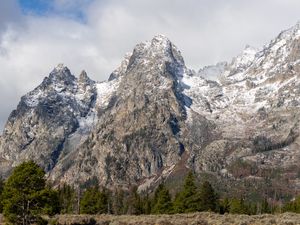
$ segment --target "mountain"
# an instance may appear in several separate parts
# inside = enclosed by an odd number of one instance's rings
[[[43,80],[42,84],[21,98],[21,100],[16,109],[10,115],[1,138],[1,164],[2,172],[7,173],[11,167],[22,161],[32,159],[38,162],[48,171],[52,170],[56,164],[68,136],[75,133],[81,133],[80,138],[84,138],[88,131],[88,126],[86,118],[92,118],[93,110],[96,99],[96,86],[95,82],[89,79],[84,71],[83,71],[78,79],[70,73],[69,69],[60,64]]]
[[[137,185],[140,191],[150,189],[165,179],[175,188],[187,171],[193,170],[202,178],[210,179],[220,190],[234,195],[239,194],[278,196],[295,193],[300,184],[299,116],[300,94],[300,23],[288,30],[284,31],[260,50],[247,46],[243,52],[231,61],[203,68],[197,73],[187,68],[179,50],[169,39],[162,35],[155,36],[152,40],[138,44],[131,53],[126,55],[120,66],[109,77],[107,82],[93,82],[84,71],[76,79],[67,67],[59,64],[37,88],[22,97],[17,109],[12,112],[5,127],[0,144],[0,170],[3,176],[7,176],[13,167],[25,160],[33,159],[47,171],[48,179],[57,185],[64,183],[80,185],[100,184],[111,188],[116,187],[127,188],[132,185]]]

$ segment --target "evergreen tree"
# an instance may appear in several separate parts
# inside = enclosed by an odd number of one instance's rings
[[[125,211],[125,193],[122,189],[118,189],[116,190],[115,190],[113,195],[112,202],[112,208],[113,214],[120,215],[127,213]]]
[[[75,189],[68,185],[65,184],[62,186],[63,187],[58,189],[58,193],[59,201],[61,209],[61,213],[64,214],[70,214],[75,213],[76,198],[76,194]]]
[[[144,214],[150,214],[152,210],[152,203],[150,198],[148,194],[148,192],[143,199],[143,206],[144,206],[143,210]]]
[[[172,212],[173,210],[173,205],[172,203],[170,194],[168,190],[165,186],[164,184],[160,184],[155,193],[155,198],[156,196],[155,203],[152,209],[152,213],[157,214],[168,214]]]
[[[300,213],[300,195],[295,199],[294,203],[295,205],[295,211],[293,212]]]
[[[285,212],[291,212],[300,213],[300,196],[297,197],[297,198],[292,201],[289,202],[284,205],[283,210]]]
[[[266,198],[265,197],[261,204],[261,213],[266,214],[267,214],[271,213],[271,209]]]
[[[194,174],[191,172],[189,172],[185,179],[183,187],[183,190],[176,195],[174,202],[174,210],[176,213],[193,212],[198,211],[200,202],[199,196],[197,193],[197,187],[196,187]]]
[[[222,214],[229,213],[230,209],[230,203],[228,198],[227,197],[225,198],[220,202],[220,206],[219,213]]]
[[[142,200],[140,196],[137,191],[137,187],[135,186],[133,187],[132,187],[129,193],[126,204],[127,206],[126,208],[127,214],[136,215],[144,214],[143,213],[143,209]]]
[[[112,214],[113,212],[113,192],[108,189],[104,188],[103,190],[103,194],[106,196],[107,200],[107,209],[106,213],[108,214]]]
[[[46,187],[45,189],[41,191],[40,197],[40,201],[44,203],[44,206],[42,210],[42,214],[44,214],[52,216],[56,214],[61,213],[61,209],[60,205],[59,196],[57,191],[53,190],[49,187]]]
[[[246,204],[246,211],[248,215],[256,215],[258,210],[257,205],[257,203],[253,202],[248,202],[250,203]]]
[[[164,187],[164,185],[159,185],[156,189],[154,193],[153,199],[151,204],[153,209],[154,206],[157,202],[159,198],[159,194]]]
[[[8,179],[5,184],[3,192],[3,209],[4,215],[8,222],[14,224],[18,224],[27,225],[35,223],[41,218],[40,215],[43,214],[52,214],[57,213],[59,209],[56,204],[55,195],[53,191],[45,186],[46,184],[44,176],[45,176],[45,172],[37,165],[34,162],[30,161],[21,164],[15,168],[12,174]]]
[[[108,198],[106,194],[106,193],[100,191],[98,187],[90,187],[92,188],[88,188],[84,193],[82,198],[80,202],[80,213],[85,214],[102,214],[107,213],[108,209]]]
[[[229,212],[233,214],[247,214],[247,209],[243,198],[239,198],[241,199],[232,199],[230,203],[230,208]]]
[[[0,176],[0,213],[2,213],[3,209],[3,199],[2,195],[4,186],[4,181]]]
[[[208,181],[206,181],[201,185],[199,193],[200,204],[200,208],[199,206],[200,211],[216,211],[217,205],[217,196],[214,190],[211,185]]]

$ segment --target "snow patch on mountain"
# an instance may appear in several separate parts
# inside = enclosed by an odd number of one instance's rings
[[[114,80],[101,82],[96,84],[97,92],[97,98],[96,105],[101,108],[104,108],[108,106],[109,102],[109,101],[113,95],[113,94],[117,89],[118,88],[120,83],[120,79],[116,79]]]

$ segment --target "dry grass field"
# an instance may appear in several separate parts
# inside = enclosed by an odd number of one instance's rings
[[[241,215],[233,215],[231,214],[221,215],[210,213],[194,213],[190,214],[163,215],[135,216],[123,216],[101,215],[95,215],[91,216],[83,215],[60,215],[50,220],[50,224],[73,225],[87,224],[92,225],[162,225],[274,225],[278,224],[283,225],[293,225],[300,224],[300,214],[287,213],[283,214],[273,215],[257,215],[253,216]]]

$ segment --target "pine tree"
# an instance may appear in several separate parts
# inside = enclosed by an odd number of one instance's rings
[[[230,203],[228,198],[227,197],[223,199],[220,203],[220,208],[219,213],[222,214],[229,213],[230,209]]]
[[[106,193],[100,191],[98,187],[90,187],[92,188],[88,188],[84,193],[82,198],[80,202],[80,213],[85,214],[102,214],[107,213],[108,207],[108,198],[106,194]]]
[[[4,186],[4,181],[0,176],[0,213],[2,213],[3,209],[3,199],[2,195]]]
[[[168,190],[165,186],[164,184],[160,184],[155,193],[156,199],[155,198],[155,203],[152,209],[152,213],[157,214],[168,214],[172,212],[173,210],[173,205],[172,203],[170,194]]]
[[[136,215],[138,215],[143,214],[143,210],[142,201],[140,196],[137,191],[137,187],[135,186],[133,187],[132,187],[129,193],[129,195],[127,199],[126,206],[127,204],[127,214]]]
[[[208,181],[206,181],[201,185],[199,193],[200,204],[200,208],[199,206],[200,211],[216,211],[217,205],[217,196],[214,190],[211,185]]]
[[[115,189],[112,199],[112,208],[113,214],[120,215],[124,214],[126,213],[125,208],[125,192],[121,189],[117,189],[116,191]]]
[[[148,194],[148,193],[142,198],[143,212],[143,213],[149,215],[147,214],[151,214],[152,208],[152,202]]]
[[[63,187],[58,189],[58,193],[61,210],[61,213],[64,214],[70,214],[75,213],[76,199],[76,193],[75,189],[68,185],[65,184],[62,186]]]
[[[243,198],[239,198],[241,199],[232,199],[230,203],[230,210],[229,212],[233,214],[247,214],[247,209]]]
[[[195,178],[193,173],[189,172],[185,179],[183,187],[183,190],[176,195],[174,202],[174,210],[176,213],[193,212],[198,211],[200,202],[199,196],[197,193],[197,187],[195,183]]]
[[[283,210],[285,212],[291,212],[300,213],[300,196],[297,197],[297,198],[292,201],[289,202],[284,205]]]
[[[299,196],[295,199],[294,203],[295,205],[295,209],[294,212],[296,213],[300,213],[300,196]]]
[[[104,188],[103,191],[102,191],[105,196],[106,196],[107,200],[107,206],[106,213],[109,214],[113,214],[113,192],[110,190],[106,188]]]
[[[40,201],[44,203],[43,209],[42,210],[42,214],[44,214],[52,216],[61,212],[61,210],[59,198],[58,192],[56,190],[52,190],[50,187],[46,187],[43,191],[41,191],[40,197]]]
[[[3,209],[4,215],[8,222],[14,224],[18,224],[27,225],[36,223],[37,221],[41,219],[40,214],[51,214],[58,213],[59,209],[57,205],[57,201],[56,194],[50,188],[46,188],[45,176],[45,172],[36,164],[32,160],[21,164],[15,168],[12,174],[8,179],[5,184],[3,192]]]
[[[271,209],[266,198],[265,197],[261,204],[261,213],[266,214],[267,214],[271,213]]]

